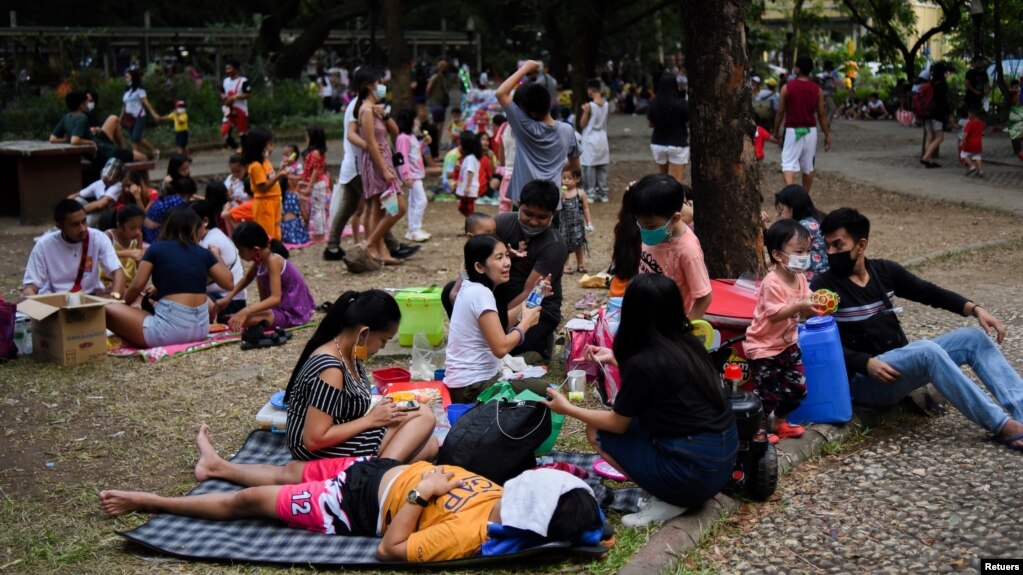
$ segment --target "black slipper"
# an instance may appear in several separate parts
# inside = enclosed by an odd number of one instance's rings
[[[999,435],[994,437],[997,442],[1013,450],[1023,452],[1023,445],[1018,445],[1015,443],[1023,439],[1023,433],[1022,433],[1012,437],[1006,438]]]

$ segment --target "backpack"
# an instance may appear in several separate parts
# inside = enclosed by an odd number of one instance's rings
[[[550,409],[541,402],[524,400],[515,401],[501,400],[484,403],[478,403],[458,418],[450,430],[440,450],[437,460],[438,465],[456,465],[500,484],[536,466],[534,453],[552,433],[552,422]]]
[[[931,119],[934,113],[935,105],[933,88],[929,81],[920,86],[919,90],[913,95],[912,103],[914,115],[919,119]]]

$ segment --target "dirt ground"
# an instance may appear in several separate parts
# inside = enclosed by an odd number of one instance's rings
[[[149,365],[138,359],[111,357],[69,370],[28,357],[0,367],[0,525],[0,571],[71,573],[150,572],[254,572],[253,568],[153,562],[125,552],[123,541],[113,533],[142,523],[141,515],[107,521],[99,512],[95,493],[106,487],[141,489],[171,494],[185,493],[195,485],[191,470],[198,458],[192,442],[199,423],[211,423],[215,444],[229,455],[255,426],[254,415],[273,392],[284,387],[295,358],[313,331],[302,330],[286,346],[244,353],[235,344]],[[824,211],[843,205],[857,206],[872,218],[871,255],[905,261],[975,242],[1003,241],[1017,247],[1023,236],[1018,220],[1008,215],[906,197],[859,185],[827,172],[819,174],[813,195]],[[434,235],[419,254],[404,265],[373,274],[350,275],[340,263],[322,261],[318,246],[293,252],[292,261],[300,267],[318,301],[332,300],[347,289],[441,285],[456,276],[460,265],[462,220],[453,203],[430,203],[423,226]],[[590,271],[607,267],[618,200],[626,183],[650,172],[650,162],[615,162],[611,168],[612,203],[591,205],[596,231],[590,236]],[[10,219],[0,221],[0,240],[6,252],[0,263],[0,295],[16,300],[32,240],[44,228],[16,226]],[[1020,260],[1009,251],[1002,266],[987,266],[983,257],[961,257],[945,271],[996,288],[1018,272]],[[574,315],[573,303],[585,292],[576,283],[577,276],[565,276],[564,316]],[[583,449],[578,425],[566,426],[559,447]],[[780,176],[765,168],[765,197],[780,187]],[[594,566],[597,572],[613,572],[613,565]],[[588,567],[567,565],[562,570],[585,571]],[[764,208],[774,214],[770,199]]]

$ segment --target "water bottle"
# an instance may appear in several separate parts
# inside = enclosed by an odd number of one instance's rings
[[[612,335],[616,335],[620,322],[621,313],[622,297],[610,297],[608,301],[606,309],[605,316],[609,329]]]
[[[835,320],[831,315],[809,318],[798,330],[798,343],[802,353],[807,391],[807,395],[798,408],[788,415],[789,421],[795,423],[844,423],[850,420],[853,414],[848,380],[840,336]]]
[[[546,285],[544,281],[540,279],[537,283],[526,299],[526,307],[530,309],[539,307],[541,305],[544,298],[544,294]]]

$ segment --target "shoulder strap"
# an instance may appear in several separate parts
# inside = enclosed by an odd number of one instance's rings
[[[86,235],[86,236],[82,243],[82,251],[76,276],[70,292],[78,292],[82,291],[82,287],[81,283],[83,278],[88,259],[88,251],[90,243],[91,232]]]

